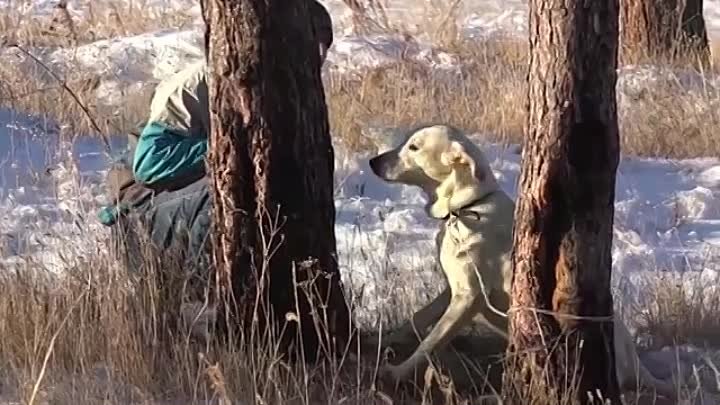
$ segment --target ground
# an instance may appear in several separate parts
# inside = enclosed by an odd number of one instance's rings
[[[306,381],[299,375],[253,365],[274,377],[259,381],[238,353],[229,361],[215,348],[199,361],[179,342],[170,349],[148,355],[156,346],[157,290],[139,292],[109,259],[107,248],[108,230],[97,222],[95,212],[104,202],[102,180],[109,161],[125,148],[124,131],[146,112],[147,95],[156,82],[202,56],[199,11],[195,1],[150,1],[140,6],[118,1],[69,1],[70,22],[53,23],[55,1],[0,2],[0,37],[5,39],[0,73],[0,281],[0,364],[0,402],[95,403],[100,397],[112,403],[142,403],[184,400],[194,404],[225,399],[261,398],[274,403],[293,402],[293,389],[277,390],[275,384]],[[336,156],[336,230],[342,275],[360,325],[367,329],[396,324],[442,289],[444,280],[434,266],[433,240],[438,224],[425,216],[420,190],[383,183],[371,174],[366,161],[389,128],[401,127],[421,121],[437,120],[461,126],[484,148],[503,188],[515,199],[523,116],[526,7],[523,1],[405,2],[364,3],[374,24],[353,22],[351,10],[342,1],[326,0],[336,25],[336,39],[324,70]],[[719,390],[713,358],[720,356],[718,272],[720,268],[720,152],[718,137],[720,76],[714,71],[698,71],[690,66],[650,64],[619,69],[618,96],[624,156],[617,173],[613,254],[613,280],[617,306],[646,349],[641,357],[659,377],[679,374],[687,387],[684,399]],[[330,390],[300,389],[306,401],[384,402],[366,381],[373,371],[357,368],[355,379],[364,383],[351,385],[335,369],[314,373],[308,380],[331,379]],[[705,1],[705,14],[712,39],[720,38],[720,0]],[[88,107],[93,125],[65,86]]]

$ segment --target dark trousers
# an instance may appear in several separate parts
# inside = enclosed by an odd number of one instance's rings
[[[181,189],[157,193],[128,213],[121,223],[114,231],[123,234],[116,236],[115,240],[121,240],[124,244],[124,254],[129,271],[136,271],[142,268],[144,262],[150,254],[160,258],[162,285],[167,285],[171,278],[184,280],[191,288],[194,297],[207,285],[211,260],[211,241],[209,240],[211,201],[207,178],[203,178]]]

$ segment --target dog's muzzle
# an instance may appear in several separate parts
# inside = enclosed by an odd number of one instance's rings
[[[396,177],[399,160],[398,154],[394,151],[389,151],[370,159],[369,164],[375,175],[385,180],[394,180]]]

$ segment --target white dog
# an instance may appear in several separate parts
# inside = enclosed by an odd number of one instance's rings
[[[432,125],[413,130],[398,146],[371,159],[370,166],[375,174],[386,181],[419,186],[429,198],[425,209],[430,216],[442,221],[437,239],[439,261],[448,281],[449,288],[414,315],[412,320],[402,327],[389,341],[406,341],[419,334],[423,339],[412,355],[400,365],[387,364],[384,372],[396,381],[408,377],[416,367],[424,365],[429,354],[443,346],[459,332],[461,328],[474,322],[482,322],[507,339],[508,321],[506,315],[510,300],[512,232],[514,216],[514,202],[499,186],[482,151],[457,129],[444,125]],[[662,395],[672,397],[675,393],[674,384],[657,379],[639,362],[634,344],[625,325],[617,318],[614,323],[616,370],[621,389],[631,389],[639,383],[655,390]]]

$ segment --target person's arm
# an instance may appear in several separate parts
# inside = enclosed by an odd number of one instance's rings
[[[204,159],[208,148],[207,137],[187,134],[183,131],[172,129],[160,123],[154,122],[146,126],[139,139],[135,151],[133,165],[133,173],[137,182],[147,186],[160,186],[175,182],[179,179],[194,179],[205,173]]]

